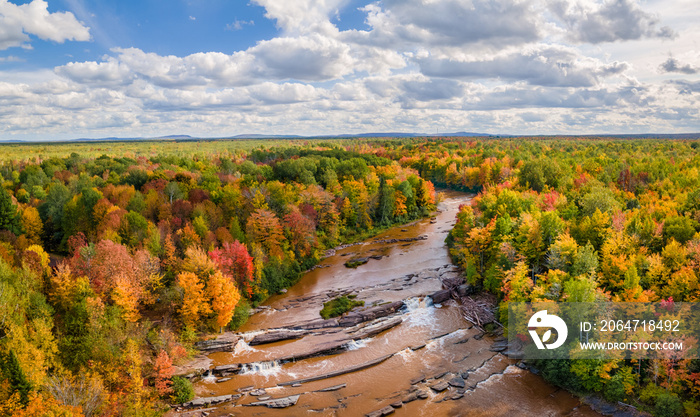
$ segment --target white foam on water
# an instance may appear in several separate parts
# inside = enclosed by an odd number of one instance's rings
[[[311,364],[306,364],[303,368],[303,372],[286,371],[286,375],[293,379],[296,379],[303,376],[316,375],[324,372],[328,366],[332,363],[328,360],[324,360]]]
[[[415,355],[415,353],[412,349],[408,348],[406,348],[402,350],[395,354],[402,358],[405,362],[410,362]]]
[[[346,349],[350,351],[358,350],[367,346],[367,344],[372,340],[368,338],[364,338],[366,339],[352,340],[345,345]]]
[[[218,378],[215,376],[210,372],[208,372],[206,376],[204,376],[201,380],[201,382],[209,384],[211,384],[215,383]]]
[[[435,309],[430,298],[426,297],[427,298],[411,298],[405,301],[405,308],[408,315],[408,319],[407,321],[409,326],[428,327],[432,327],[435,323],[436,319],[434,316]]]
[[[282,370],[280,363],[277,361],[265,361],[261,362],[256,362],[248,364],[243,365],[241,368],[240,374],[253,374],[262,376],[266,378],[272,376],[279,374]]]
[[[259,330],[251,331],[243,333],[239,333],[238,336],[240,336],[243,340],[248,341],[252,340],[255,336],[265,333],[269,331],[268,329],[263,329],[265,330]]]
[[[259,350],[255,348],[250,346],[244,339],[240,339],[235,346],[233,352],[234,356],[244,353],[253,352],[255,352]]]

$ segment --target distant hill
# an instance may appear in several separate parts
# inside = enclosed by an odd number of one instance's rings
[[[232,136],[214,137],[200,137],[178,134],[154,137],[116,137],[94,138],[83,138],[63,140],[40,141],[11,139],[7,140],[0,140],[0,143],[37,143],[94,142],[127,141],[171,140],[180,141],[191,141],[204,140],[208,141],[228,139],[326,139],[364,138],[439,137],[473,137],[496,138],[521,137],[526,138],[562,138],[571,137],[611,139],[700,139],[700,133],[665,134],[661,133],[629,134],[591,134],[569,135],[527,135],[497,134],[459,131],[461,132],[429,133],[401,132],[378,132],[347,134],[306,136],[300,135],[271,135],[251,133]]]
[[[291,139],[296,138],[304,138],[304,136],[294,135],[274,135],[254,134],[239,134],[230,138],[239,139],[283,139],[287,138]]]
[[[153,139],[192,139],[193,137],[189,135],[169,135],[165,136],[161,136]]]

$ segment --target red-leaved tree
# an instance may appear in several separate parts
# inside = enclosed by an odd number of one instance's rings
[[[245,245],[244,245],[237,240],[232,243],[224,243],[222,249],[215,249],[209,252],[209,256],[217,265],[220,270],[238,284],[239,288],[243,289],[249,298],[253,295],[254,282],[253,265],[253,259],[250,255]]]

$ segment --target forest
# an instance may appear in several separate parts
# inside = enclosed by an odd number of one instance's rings
[[[321,259],[325,251],[343,242],[352,242],[396,224],[425,216],[436,208],[433,184],[421,178],[414,169],[402,166],[396,161],[336,143],[258,147],[254,140],[246,152],[236,140],[225,144],[173,144],[186,150],[153,153],[153,143],[118,144],[112,154],[55,156],[69,144],[44,146],[50,157],[25,152],[25,146],[11,148],[0,169],[3,180],[0,202],[0,416],[61,415],[69,416],[160,415],[173,403],[188,401],[193,395],[190,381],[173,376],[173,366],[195,354],[194,342],[213,333],[236,328],[246,321],[250,308],[290,285]]]
[[[476,196],[462,208],[446,241],[467,282],[497,295],[503,313],[509,301],[700,301],[700,140],[592,138],[433,138],[172,142],[7,145],[0,170],[3,182],[0,199],[0,415],[111,416],[156,416],[193,395],[188,381],[173,376],[173,367],[195,354],[194,342],[215,333],[235,329],[245,322],[252,307],[295,283],[300,274],[317,264],[327,249],[374,235],[383,229],[429,215],[440,201],[434,187],[471,191]],[[596,393],[611,401],[623,401],[661,416],[700,416],[700,361],[548,360],[536,364],[548,381],[578,394]]]

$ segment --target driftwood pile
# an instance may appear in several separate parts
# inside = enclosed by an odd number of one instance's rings
[[[459,302],[459,307],[462,312],[463,317],[474,325],[483,330],[485,325],[489,323],[498,323],[495,316],[497,301],[496,297],[492,294],[480,291],[475,287],[468,284],[464,284],[462,278],[449,278],[442,281],[444,288],[449,289],[453,298]]]

